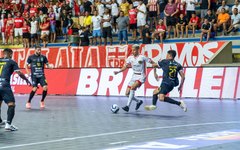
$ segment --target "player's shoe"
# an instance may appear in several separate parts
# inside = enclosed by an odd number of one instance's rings
[[[150,111],[154,110],[158,107],[154,105],[147,105],[143,108],[145,108],[145,110]]]
[[[40,102],[40,109],[44,109],[45,107],[45,103],[44,102]]]
[[[129,107],[127,106],[121,108],[123,109],[123,110],[127,112],[129,111]]]
[[[6,122],[5,129],[7,131],[17,131],[19,129],[17,127],[11,124],[11,125],[7,123]]]
[[[138,102],[137,103],[135,109],[136,110],[138,110],[143,103],[143,101],[141,100]]]
[[[2,122],[0,122],[0,128],[3,128],[5,125],[6,124],[6,120],[2,120]]]
[[[31,109],[31,104],[32,103],[28,102],[26,104],[26,109]]]
[[[185,102],[181,100],[180,103],[181,103],[180,106],[183,110],[185,112],[187,112],[187,107],[185,103],[183,103]]]

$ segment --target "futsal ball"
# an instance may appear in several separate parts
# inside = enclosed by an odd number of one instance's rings
[[[117,104],[113,104],[111,107],[111,111],[114,113],[118,113],[119,109],[120,109],[118,105]]]

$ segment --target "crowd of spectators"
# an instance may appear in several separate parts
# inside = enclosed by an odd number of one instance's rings
[[[107,44],[108,43],[112,44],[113,40],[113,34],[118,34],[118,38],[119,44],[128,44],[128,34],[132,33],[131,41],[142,40],[143,44],[147,44],[154,43],[155,39],[159,39],[162,44],[164,38],[188,38],[189,29],[192,31],[192,37],[195,37],[196,30],[201,30],[200,41],[206,36],[207,42],[210,37],[217,36],[219,32],[224,36],[236,31],[240,26],[240,6],[238,0],[235,0],[233,7],[228,6],[225,0],[136,0],[57,0],[0,0],[0,29],[2,44],[23,44],[24,47],[31,47],[42,43],[45,48],[49,42],[54,43],[57,36],[64,36],[64,40],[70,44],[73,42],[77,42],[82,46]],[[199,14],[197,14],[196,7],[200,6]]]

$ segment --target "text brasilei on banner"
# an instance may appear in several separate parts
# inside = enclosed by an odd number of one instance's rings
[[[118,70],[117,68],[113,69],[107,68],[103,69],[89,68],[83,69],[58,69],[50,70],[46,69],[46,76],[48,80],[49,90],[49,94],[80,95],[93,95],[116,96],[124,96],[128,83],[132,76],[132,70],[130,69],[124,72],[114,76],[114,71]],[[240,67],[220,67],[216,68],[185,68],[184,70],[186,78],[181,95],[178,92],[176,87],[170,94],[170,96],[175,97],[182,97],[205,98],[228,98],[233,99],[240,98]],[[153,73],[153,68],[147,70],[148,75],[145,82],[136,92],[136,96],[152,96],[153,90],[159,86],[162,78],[162,70],[158,69],[158,73],[160,80],[159,82],[155,80]],[[29,93],[31,90],[21,78],[16,74],[14,74],[11,79],[11,85],[15,93]]]
[[[46,48],[42,48],[42,54],[46,55],[50,63],[54,64],[55,68],[100,68],[98,67],[107,68],[111,68],[122,67],[124,63],[126,58],[131,54],[131,45],[125,45],[121,46],[118,45],[114,46],[100,46],[78,47],[68,47]],[[147,56],[156,62],[161,59],[166,59],[167,51],[171,49],[176,50],[177,52],[176,60],[180,63],[185,67],[194,66],[200,66],[206,62],[210,58],[220,49],[224,42],[217,42],[201,43],[195,42],[197,43],[183,43],[161,44],[157,44],[141,45],[140,50],[143,55]],[[13,59],[19,64],[20,68],[23,68],[29,55],[34,54],[34,49],[14,49]],[[2,56],[2,51],[0,51],[0,56]]]

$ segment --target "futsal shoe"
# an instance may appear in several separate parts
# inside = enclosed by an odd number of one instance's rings
[[[129,107],[127,106],[121,108],[123,109],[123,110],[127,112],[129,111]]]
[[[154,110],[158,107],[154,105],[147,105],[143,108],[145,108],[145,110],[150,111]]]
[[[27,102],[26,105],[26,109],[31,109],[31,103]]]
[[[8,124],[9,123],[6,123],[5,128],[6,131],[17,131],[18,129],[16,126]]]
[[[44,102],[40,102],[40,109],[44,109],[45,107],[45,103]]]
[[[180,103],[181,103],[180,106],[183,110],[185,112],[187,112],[187,107],[185,103],[183,103],[185,102],[181,100]]]
[[[0,128],[5,126],[6,122],[6,120],[2,120],[2,122],[0,122]]]
[[[143,103],[143,101],[141,100],[138,102],[137,103],[135,109],[136,110],[138,110]]]

